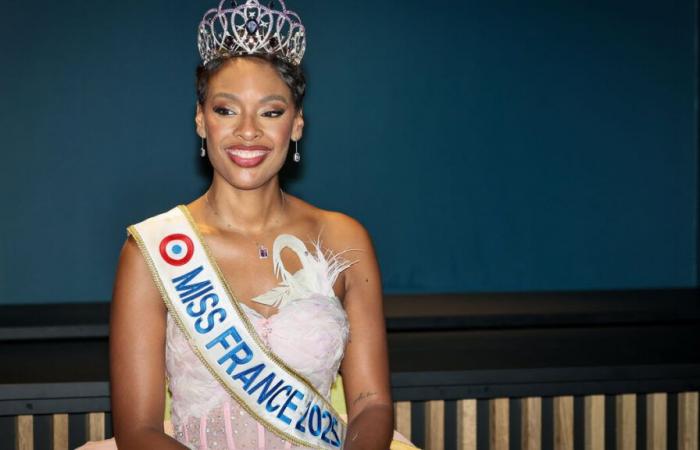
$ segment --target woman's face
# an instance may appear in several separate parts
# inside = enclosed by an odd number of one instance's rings
[[[231,58],[209,80],[205,103],[198,106],[195,120],[198,134],[207,140],[207,153],[217,175],[224,178],[229,184],[240,189],[254,189],[263,185],[278,174],[286,159],[290,139],[300,140],[304,123],[301,111],[296,111],[291,92],[272,65],[265,61],[255,58]]]

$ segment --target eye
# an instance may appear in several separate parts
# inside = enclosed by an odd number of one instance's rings
[[[213,110],[216,114],[226,116],[234,115],[235,113],[234,111],[228,108],[224,107],[214,107]]]
[[[264,117],[274,118],[282,116],[285,112],[285,110],[283,109],[276,109],[278,110],[273,110],[264,112],[262,115]]]

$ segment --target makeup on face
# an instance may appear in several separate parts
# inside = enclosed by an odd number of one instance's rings
[[[286,150],[299,116],[293,104],[291,91],[274,68],[266,63],[242,57],[228,63],[211,77],[208,88],[209,94],[198,115],[206,134],[210,160],[215,170],[235,185],[255,185],[276,174],[286,162]]]
[[[235,145],[225,149],[226,152],[230,160],[237,165],[244,168],[250,168],[258,166],[265,160],[272,150],[271,148],[265,146],[257,145],[246,146],[244,145]]]

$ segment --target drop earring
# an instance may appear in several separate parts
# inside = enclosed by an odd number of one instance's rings
[[[200,156],[203,158],[206,156],[206,152],[204,138],[201,138]]]
[[[293,156],[293,160],[298,163],[300,161],[301,157],[298,150],[298,140],[295,141],[295,152]]]

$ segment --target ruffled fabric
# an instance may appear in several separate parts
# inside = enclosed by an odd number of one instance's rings
[[[272,256],[275,275],[281,280],[278,286],[252,299],[255,302],[271,306],[280,307],[289,302],[316,295],[335,297],[333,287],[337,278],[343,271],[354,263],[341,258],[341,254],[334,254],[329,250],[323,251],[321,246],[320,239],[312,243],[314,247],[314,252],[310,253],[302,241],[293,235],[281,234],[274,240]],[[292,275],[284,267],[281,257],[281,253],[284,248],[288,248],[296,253],[302,264],[302,268]]]
[[[243,309],[265,345],[292,368],[313,384],[320,393],[329,399],[331,385],[338,371],[349,336],[349,326],[346,314],[338,298],[334,295],[332,287],[338,275],[352,264],[335,255],[320,250],[320,242],[315,243],[316,253],[310,253],[299,239],[290,235],[279,235],[273,246],[273,263],[281,282],[277,287],[255,298],[262,303],[278,305],[278,313],[268,318],[242,304]],[[175,430],[175,437],[184,444],[197,449],[235,448],[240,449],[288,449],[292,446],[266,430],[235,403],[201,363],[172,317],[168,313],[166,339],[166,370],[172,395],[172,420]],[[280,258],[281,250],[290,247],[300,258],[303,268],[293,275],[285,270]]]
[[[288,365],[302,375],[316,387],[318,391],[328,399],[330,394],[331,385],[340,366],[349,333],[347,317],[338,299],[334,297],[327,297],[313,294],[309,297],[297,300],[282,307],[279,313],[267,319],[246,306],[247,313],[266,345]]]

